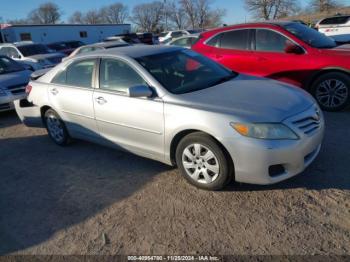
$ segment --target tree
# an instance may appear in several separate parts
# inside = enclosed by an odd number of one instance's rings
[[[105,23],[109,23],[114,24],[112,23],[119,24],[123,24],[128,16],[128,10],[126,6],[121,3],[117,3],[101,8],[100,13],[100,15]]]
[[[85,18],[83,13],[79,11],[74,12],[70,17],[69,20],[70,23],[75,24],[81,24],[85,23]]]
[[[39,24],[55,24],[59,22],[61,16],[61,12],[59,8],[55,3],[51,2],[47,2],[42,4],[37,8],[31,11],[28,16],[28,20],[32,23]]]
[[[197,16],[199,14],[197,14],[195,1],[187,0],[180,0],[181,5],[185,12],[187,18],[192,29],[194,29],[196,28]]]
[[[144,31],[153,32],[157,31],[157,29],[159,29],[162,20],[164,16],[164,7],[163,3],[158,1],[154,1],[154,2],[136,5],[133,9],[132,12],[132,21],[137,25],[140,30]]]
[[[312,0],[310,4],[311,8],[315,11],[320,12],[328,12],[333,9],[341,6],[341,4],[336,0]]]
[[[84,16],[83,21],[88,24],[97,24],[102,23],[102,19],[100,15],[100,12],[97,10],[91,10],[87,12]]]
[[[297,0],[245,0],[245,6],[248,11],[254,13],[259,18],[261,18],[267,20],[276,19],[293,14],[299,9],[299,5]]]
[[[173,1],[169,3],[168,4],[167,8],[168,12],[168,17],[170,22],[173,23],[174,27],[178,29],[184,29],[187,23],[186,14],[184,9],[182,5],[180,5],[178,1]]]

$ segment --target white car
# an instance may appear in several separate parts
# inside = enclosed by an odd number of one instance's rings
[[[14,109],[13,102],[18,99],[22,99],[26,97],[25,90],[26,85],[29,81],[32,71],[26,69],[20,64],[9,58],[4,56],[0,56],[0,112]]]
[[[186,35],[190,35],[190,33],[188,31],[184,30],[178,30],[176,31],[172,31],[164,32],[160,34],[158,39],[159,39],[160,44],[165,44],[173,39],[181,37]]]
[[[317,23],[315,27],[319,30],[318,31],[332,38],[336,41],[341,43],[345,43],[350,42],[350,17],[349,15],[347,16],[339,16],[329,17],[321,20]]]
[[[166,43],[166,45],[173,46],[177,46],[189,49],[191,49],[192,45],[194,45],[199,39],[199,34],[194,34],[192,35],[188,35],[178,38],[175,39],[170,41],[171,42]]]
[[[30,41],[23,41],[25,42],[9,43],[0,44],[0,55],[6,56],[11,58],[17,61],[25,64],[31,67],[33,71],[41,69],[48,68],[52,67],[60,63],[65,56],[63,53],[59,53],[49,49],[48,47],[42,44],[37,44]]]

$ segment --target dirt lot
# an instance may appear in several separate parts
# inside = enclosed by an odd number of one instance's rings
[[[199,190],[187,184],[176,170],[156,162],[110,149],[79,141],[66,148],[57,147],[49,140],[44,130],[25,128],[18,120],[14,113],[0,113],[0,254],[167,254],[350,254],[350,110],[341,113],[327,114],[327,129],[325,143],[319,158],[306,172],[292,179],[274,186],[257,186],[233,184],[221,192],[208,192]]]

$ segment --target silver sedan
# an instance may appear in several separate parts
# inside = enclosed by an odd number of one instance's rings
[[[18,114],[24,123],[30,126],[46,127],[52,140],[59,145],[66,145],[74,138],[82,139],[118,148],[171,165],[177,165],[186,179],[197,187],[210,190],[222,189],[230,180],[247,183],[260,184],[272,184],[289,178],[303,171],[316,157],[320,150],[324,132],[324,121],[322,113],[313,98],[303,90],[276,81],[239,74],[231,71],[193,51],[177,47],[136,46],[119,48],[89,53],[75,57],[62,63],[35,81],[30,82],[27,88],[29,95],[27,100],[17,101],[16,106]]]

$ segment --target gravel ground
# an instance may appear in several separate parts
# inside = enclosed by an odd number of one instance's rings
[[[350,110],[340,113],[326,114],[327,126],[325,142],[319,157],[302,175],[273,186],[259,186],[232,184],[221,192],[208,192],[199,190],[187,184],[177,170],[154,161],[84,142],[77,141],[67,148],[58,147],[50,141],[44,130],[27,128],[21,124],[14,113],[0,113],[0,254],[170,254],[221,254],[261,255],[270,254],[350,254]]]

